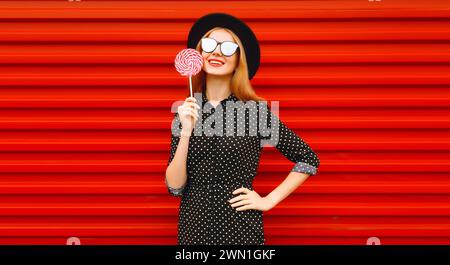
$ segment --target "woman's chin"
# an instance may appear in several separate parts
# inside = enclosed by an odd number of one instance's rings
[[[227,76],[231,74],[232,74],[232,72],[228,73],[222,70],[218,70],[218,69],[211,70],[207,69],[206,73],[209,75],[220,77],[221,76]]]

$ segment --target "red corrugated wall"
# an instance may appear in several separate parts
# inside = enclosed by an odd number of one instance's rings
[[[210,12],[228,12],[243,19],[253,28],[261,43],[262,55],[261,67],[252,82],[258,93],[269,101],[280,100],[280,117],[311,145],[321,159],[319,174],[308,179],[301,187],[264,217],[267,244],[366,244],[369,237],[376,237],[384,244],[450,244],[450,108],[450,2],[444,1],[380,0],[332,1],[0,1],[0,244],[66,244],[68,237],[76,237],[84,244],[175,244],[179,199],[169,195],[164,184],[164,173],[170,145],[171,104],[185,97],[187,79],[179,76],[172,65],[176,53],[184,47],[189,28],[198,17]],[[293,164],[272,148],[265,148],[254,189],[261,194],[267,194],[286,177]]]

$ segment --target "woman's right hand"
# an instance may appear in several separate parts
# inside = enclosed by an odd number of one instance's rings
[[[199,117],[199,112],[200,106],[196,103],[197,101],[195,97],[190,97],[186,98],[183,104],[178,107],[178,113],[182,126],[182,130],[183,134],[187,134],[190,135]]]

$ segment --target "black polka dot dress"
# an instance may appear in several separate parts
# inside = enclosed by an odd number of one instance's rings
[[[201,120],[198,120],[190,138],[187,159],[187,183],[182,187],[177,189],[170,187],[165,181],[169,193],[174,196],[181,196],[181,201],[178,218],[178,245],[265,245],[265,240],[263,222],[263,212],[259,210],[250,210],[238,211],[227,201],[240,194],[232,194],[233,190],[243,187],[253,190],[253,180],[257,173],[260,157],[264,144],[275,146],[286,158],[295,163],[291,171],[315,175],[319,166],[319,158],[309,146],[280,120],[269,108],[266,102],[246,101],[253,103],[251,107],[256,106],[256,112],[253,108],[245,107],[245,102],[240,101],[232,94],[215,107],[209,103],[205,92],[195,93],[195,97],[202,108],[199,112]],[[179,142],[180,122],[177,112],[172,123],[172,133],[170,157],[167,166],[174,157]],[[234,121],[234,126],[230,126],[230,121]]]

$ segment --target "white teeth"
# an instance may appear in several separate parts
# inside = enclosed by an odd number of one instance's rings
[[[222,65],[224,64],[216,61],[209,61],[211,65],[212,64],[218,65]]]

